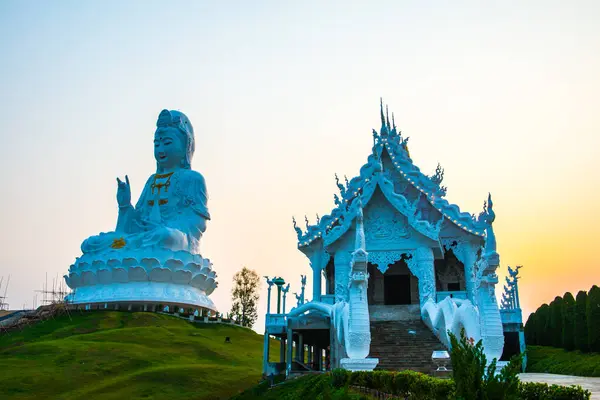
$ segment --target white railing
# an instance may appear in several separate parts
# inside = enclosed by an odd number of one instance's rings
[[[447,297],[458,299],[462,299],[466,300],[467,299],[467,295],[466,291],[438,291],[437,294],[437,301],[438,303],[442,301]]]
[[[287,325],[287,319],[286,314],[267,314],[266,317],[266,323],[268,327],[286,327]]]

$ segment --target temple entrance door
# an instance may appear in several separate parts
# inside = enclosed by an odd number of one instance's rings
[[[411,304],[410,275],[395,275],[385,276],[384,274],[384,304],[389,305],[402,305]]]

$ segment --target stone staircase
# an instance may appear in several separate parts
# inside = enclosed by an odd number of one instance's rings
[[[379,363],[376,369],[391,370],[404,370],[408,369],[429,374],[433,373],[436,368],[431,358],[433,350],[447,350],[444,346],[424,323],[419,319],[388,321],[371,321],[371,344],[369,357],[379,358]]]

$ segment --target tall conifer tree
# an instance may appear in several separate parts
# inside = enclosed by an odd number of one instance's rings
[[[594,285],[588,293],[587,310],[588,337],[589,349],[592,352],[600,352],[600,287]]]
[[[583,291],[579,291],[576,297],[575,316],[575,345],[576,349],[585,352],[589,352],[588,338],[587,315],[587,292],[582,290]]]
[[[551,346],[561,348],[562,346],[562,317],[563,301],[561,297],[557,296],[550,305],[550,316],[549,329],[548,333],[551,337]]]
[[[549,323],[550,305],[546,304],[541,305],[536,312],[536,327],[535,331],[538,345],[547,346],[551,346],[551,335],[549,335]]]
[[[525,334],[525,338],[527,345],[538,345],[537,341],[536,328],[536,313],[534,312],[530,314],[524,327]]]
[[[574,331],[575,325],[575,314],[576,304],[575,300],[573,296],[570,292],[566,292],[563,297],[562,322],[562,344],[564,349],[571,351],[575,349]]]

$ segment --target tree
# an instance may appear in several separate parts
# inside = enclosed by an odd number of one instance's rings
[[[526,343],[529,345],[538,345],[536,330],[536,313],[534,312],[530,314],[524,327]]]
[[[550,335],[548,329],[549,329],[549,325],[550,305],[546,304],[541,305],[536,312],[536,320],[535,318],[536,326],[535,331],[538,345],[547,346],[551,345]]]
[[[563,301],[561,297],[557,296],[550,305],[549,329],[548,333],[551,337],[551,341],[550,345],[554,347],[562,348],[562,323]]]
[[[588,293],[587,310],[588,339],[589,347],[589,351],[594,352],[600,352],[600,287],[594,285]]]
[[[575,314],[575,319],[574,323],[575,327],[574,331],[575,345],[576,349],[585,352],[589,352],[588,340],[587,313],[587,300],[588,296],[586,291],[579,291],[576,297]]]
[[[576,302],[573,296],[570,292],[566,292],[563,297],[562,322],[562,340],[563,348],[569,351],[575,350],[575,316]]]
[[[243,326],[252,327],[256,321],[258,315],[257,310],[259,297],[260,279],[259,275],[253,270],[244,267],[233,276],[234,285],[232,289],[232,302],[231,315],[235,317]]]

